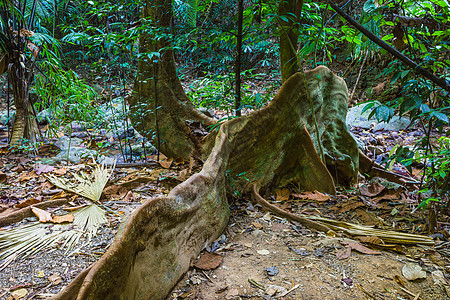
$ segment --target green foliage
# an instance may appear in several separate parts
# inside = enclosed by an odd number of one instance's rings
[[[197,107],[210,108],[214,108],[226,111],[229,113],[234,109],[234,91],[233,87],[234,73],[230,73],[229,75],[208,76],[204,78],[193,81],[187,93],[191,100]],[[243,109],[259,109],[270,101],[274,88],[271,84],[264,84],[264,89],[259,92],[255,92],[255,88],[249,84],[245,83],[242,86],[242,99],[241,101]],[[257,80],[260,74],[252,75],[251,71],[241,73],[242,77],[247,79],[243,82],[249,82],[249,78]]]
[[[48,58],[40,63],[41,70],[45,70],[43,74],[37,74],[35,78],[36,83],[35,88],[36,93],[40,96],[40,101],[34,104],[37,111],[47,109],[51,112],[50,129],[56,130],[61,126],[67,126],[73,121],[78,121],[83,124],[93,126],[97,121],[103,119],[98,116],[99,112],[93,104],[98,95],[93,88],[86,84],[74,71],[70,70],[66,71],[54,53],[47,49],[44,52]]]

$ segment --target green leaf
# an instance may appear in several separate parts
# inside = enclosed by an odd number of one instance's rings
[[[377,120],[381,121],[382,120],[386,122],[389,121],[389,120],[391,116],[391,112],[389,107],[383,105],[376,108],[375,117],[376,115]]]
[[[431,116],[433,116],[437,118],[439,120],[443,122],[448,124],[449,123],[449,119],[447,115],[444,114],[439,112],[433,111],[431,114]]]

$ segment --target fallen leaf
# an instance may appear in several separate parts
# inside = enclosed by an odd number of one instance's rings
[[[39,222],[44,222],[42,223],[50,222],[52,221],[52,217],[50,213],[38,208],[34,207],[32,207],[32,210],[35,215],[39,218]]]
[[[21,289],[16,290],[11,293],[11,295],[12,295],[14,299],[18,299],[23,298],[28,294],[28,292],[25,288],[21,288]]]
[[[70,223],[74,221],[74,215],[72,214],[65,214],[67,215],[59,216],[53,216],[52,221],[54,223],[60,224],[61,223]]]
[[[344,249],[340,250],[337,251],[336,255],[337,259],[341,260],[349,258],[351,255],[351,247],[345,247]]]
[[[223,257],[217,254],[208,252],[204,252],[199,259],[194,265],[196,268],[204,270],[209,270],[217,268],[221,263],[223,259]]]
[[[426,273],[418,264],[412,263],[408,263],[403,266],[402,271],[403,276],[408,280],[412,281],[413,280],[424,278],[426,278]]]
[[[173,161],[173,158],[169,158],[171,159],[163,160],[158,162],[162,167],[166,169],[170,168],[171,165]]]
[[[357,208],[366,205],[362,202],[346,202],[348,203],[343,203],[342,202],[341,207],[338,211],[342,213],[347,213],[345,212],[351,211]]]
[[[292,194],[294,197],[304,199],[309,199],[314,200],[320,202],[324,202],[330,199],[331,197],[332,196],[316,191],[312,192],[307,192],[300,194]]]
[[[360,188],[360,191],[361,195],[372,197],[379,195],[385,188],[386,187],[377,182],[373,183],[368,186],[366,185],[362,185]]]
[[[57,285],[61,283],[62,281],[62,279],[58,273],[56,273],[48,277],[48,280],[52,282],[53,285]]]
[[[53,174],[60,175],[65,175],[67,173],[67,169],[64,167],[62,167],[62,168],[54,170],[53,173]]]
[[[48,165],[38,164],[36,169],[35,167],[35,171],[38,176],[39,175],[43,173],[48,173],[53,171],[56,169],[52,166]]]
[[[23,181],[27,181],[29,180],[37,177],[38,175],[33,171],[29,172],[22,172],[19,178],[20,183],[21,182]]]
[[[288,200],[290,195],[290,190],[286,188],[282,189],[280,189],[276,191],[276,201],[281,202]]]
[[[271,253],[267,250],[265,249],[264,249],[260,250],[257,250],[257,253],[261,255],[267,255]]]
[[[1,171],[0,172],[0,183],[3,183],[7,181],[7,175],[5,174]]]
[[[128,192],[123,199],[123,201],[128,202],[133,202],[134,200],[133,192],[132,191],[128,191]]]
[[[28,199],[15,205],[16,208],[23,208],[37,203],[41,202],[41,200],[34,198],[30,198],[32,199]]]
[[[251,223],[256,229],[262,229],[263,227],[261,224],[255,221]]]
[[[360,241],[366,243],[374,245],[380,245],[384,244],[384,241],[380,238],[376,236],[359,236],[361,237],[357,237]]]
[[[186,180],[188,177],[188,169],[183,169],[183,171],[182,169],[176,178],[178,180],[182,182]]]
[[[364,254],[375,255],[381,254],[382,253],[368,248],[359,244],[350,242],[342,241],[340,242],[345,245],[345,246]]]

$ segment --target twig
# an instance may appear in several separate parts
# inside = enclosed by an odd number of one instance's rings
[[[363,69],[366,61],[369,54],[369,51],[367,51],[366,55],[361,65],[358,76],[354,85],[354,87],[351,94],[350,95],[348,101],[350,103],[353,97],[355,92],[361,76],[362,72]]]
[[[214,283],[214,282],[207,274],[203,269],[202,271],[203,275],[212,283]]]
[[[357,286],[369,297],[373,299],[377,300],[377,298],[367,291],[360,285],[358,284]]]
[[[294,286],[294,287],[287,291],[279,295],[281,296],[279,297],[283,297],[287,295],[296,289],[301,285],[298,284]]]
[[[420,291],[417,295],[406,289],[402,287],[400,287],[402,291],[411,296],[415,298],[413,299],[416,300],[423,299],[421,298],[420,297]]]

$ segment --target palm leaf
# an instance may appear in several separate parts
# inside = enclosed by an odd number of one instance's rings
[[[97,163],[91,175],[81,172],[81,175],[74,173],[73,174],[75,180],[71,181],[70,180],[52,175],[46,175],[47,179],[52,183],[58,187],[82,196],[87,198],[95,202],[98,202],[100,198],[104,188],[110,177],[115,167],[115,163],[109,170],[103,163],[100,167]]]
[[[87,236],[87,243],[90,242],[91,238],[96,235],[98,228],[103,224],[107,222],[105,211],[100,208],[96,205],[92,204],[78,210],[73,213],[74,217],[74,222],[69,224],[52,224],[51,226],[47,223],[34,222],[23,226],[8,230],[0,231],[0,258],[4,258],[7,260],[13,256],[20,257],[26,257],[37,253],[41,251],[55,246],[62,241],[63,242],[61,248],[65,248],[67,254],[76,245],[83,236]]]

